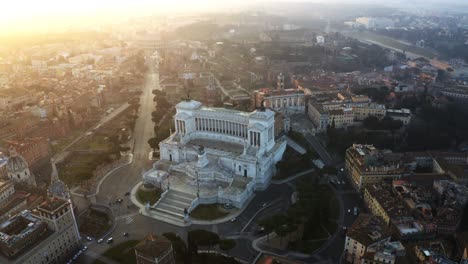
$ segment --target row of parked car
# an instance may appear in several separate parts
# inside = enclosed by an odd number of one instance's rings
[[[77,252],[67,263],[67,264],[71,264],[74,261],[84,252],[89,248],[85,245],[82,249]]]

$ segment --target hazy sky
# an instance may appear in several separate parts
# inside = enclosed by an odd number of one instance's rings
[[[86,23],[85,18],[89,18],[88,22],[97,18],[106,18],[118,16],[125,16],[157,14],[158,13],[198,11],[229,10],[234,10],[242,6],[253,5],[265,5],[277,2],[320,2],[324,3],[337,2],[349,3],[354,2],[358,3],[367,2],[378,3],[401,2],[401,0],[2,0],[0,6],[0,33],[28,30],[35,30],[35,28],[45,28],[57,26],[65,26],[74,23]],[[465,1],[463,0],[427,0],[428,2]]]
[[[180,11],[215,9],[227,6],[239,6],[239,3],[261,2],[265,0],[229,0],[225,1],[215,0],[3,0],[0,6],[0,33],[28,28],[32,28],[46,25],[51,26],[54,24],[67,24],[75,20],[79,17],[82,19],[84,17],[93,18],[101,16],[129,16],[138,14],[142,15]]]

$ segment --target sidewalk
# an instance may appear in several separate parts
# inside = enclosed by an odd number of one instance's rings
[[[286,135],[287,145],[292,148],[299,153],[303,155],[304,154],[308,151],[302,146],[298,143],[289,137],[287,136]]]
[[[279,180],[272,180],[272,184],[280,185],[294,180],[298,178],[307,174],[315,171],[316,170],[312,168],[307,170],[306,170],[295,174],[285,179]]]

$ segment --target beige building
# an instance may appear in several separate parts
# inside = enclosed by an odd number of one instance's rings
[[[378,248],[384,245],[390,241],[391,232],[389,228],[378,218],[368,214],[360,214],[348,230],[346,236],[344,250],[344,258],[349,263],[361,263],[361,259],[368,253],[370,248]]]
[[[270,108],[276,111],[283,112],[292,113],[296,112],[303,113],[305,109],[305,95],[303,91],[298,89],[278,89],[276,90],[265,88],[259,90],[254,92],[253,97],[254,108],[260,108],[263,101],[263,107]]]
[[[36,264],[39,263],[65,263],[73,254],[76,249],[80,244],[80,236],[71,204],[69,201],[59,198],[53,197],[48,199],[37,207],[34,212],[27,211],[23,211],[4,222],[0,226],[0,251],[4,254],[0,256],[0,263]]]
[[[380,119],[384,117],[386,113],[385,106],[380,104],[372,103],[370,99],[366,96],[341,93],[331,94],[322,94],[310,95],[313,97],[308,101],[307,108],[307,115],[315,126],[318,131],[324,131],[334,123],[336,128],[346,128],[352,125],[357,121],[361,121],[370,116],[375,116]]]
[[[14,186],[12,181],[4,181],[0,180],[0,208],[1,208],[10,201],[11,197],[14,193],[15,191]]]
[[[366,185],[368,185],[382,182],[385,179],[397,179],[410,173],[404,162],[404,156],[400,154],[394,154],[390,151],[386,150],[379,150],[371,145],[365,145],[355,144],[346,150],[345,167],[350,178],[355,188],[360,189]]]
[[[410,216],[410,214],[404,207],[403,203],[393,196],[388,190],[377,187],[377,186],[372,185],[364,188],[364,201],[370,212],[374,215],[382,219],[384,223],[388,226],[390,225],[392,218]]]
[[[384,105],[373,103],[365,103],[367,104],[360,105],[353,107],[354,119],[354,120],[359,121],[361,121],[367,118],[367,117],[374,116],[380,119],[384,118],[386,113],[386,109]]]

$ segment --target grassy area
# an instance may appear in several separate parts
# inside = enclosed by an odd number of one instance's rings
[[[231,257],[226,257],[221,255],[205,253],[201,253],[193,256],[193,263],[196,264],[214,263],[231,264],[238,264],[239,262],[233,258]]]
[[[73,145],[73,149],[78,150],[108,150],[112,148],[112,144],[109,140],[109,138],[103,135],[97,134],[94,134],[87,136],[82,139],[75,144]]]
[[[339,205],[334,193],[328,185],[322,185],[314,183],[312,178],[307,178],[298,183],[299,195],[299,205],[302,203],[309,213],[307,215],[307,219],[304,223],[304,230],[301,239],[289,243],[289,248],[307,254],[320,247],[328,239],[328,235],[334,233],[338,227],[336,221],[339,216]]]
[[[85,216],[81,216],[79,229],[80,233],[90,237],[97,238],[101,237],[111,228],[112,224],[107,214],[103,212],[91,209],[89,209]]]
[[[83,129],[80,129],[72,131],[67,137],[66,137],[57,141],[53,142],[53,144],[51,144],[51,150],[53,154],[58,153],[61,151],[67,146],[74,140],[83,133],[84,133],[84,130]]]
[[[197,219],[204,220],[212,220],[224,217],[230,214],[226,212],[221,209],[219,204],[206,204],[208,205],[201,204],[203,205],[199,205],[190,213],[190,217]]]
[[[63,162],[57,165],[60,179],[64,181],[67,185],[72,186],[79,184],[92,178],[94,170],[100,165],[105,163],[110,162],[108,155],[104,153],[95,154],[91,153],[73,153]]]
[[[119,244],[109,249],[103,253],[103,256],[107,257],[119,263],[131,264],[136,263],[134,248],[139,242],[138,240],[130,240]],[[97,264],[100,263],[95,261],[94,264]]]
[[[292,242],[289,244],[289,248],[293,250],[294,250],[310,254],[311,253],[321,247],[321,245],[327,240],[321,240],[317,241],[298,241]]]
[[[327,221],[329,222],[325,223],[325,226],[324,226],[330,234],[333,234],[336,230],[338,226],[338,224],[336,222],[332,221]]]
[[[144,204],[145,204],[148,202],[151,204],[157,203],[155,202],[158,201],[161,195],[162,194],[160,189],[158,188],[146,190],[140,187],[137,192],[136,194],[137,200]]]
[[[339,216],[339,202],[335,195],[329,201],[331,210],[330,213],[330,219],[333,219],[338,220]]]

